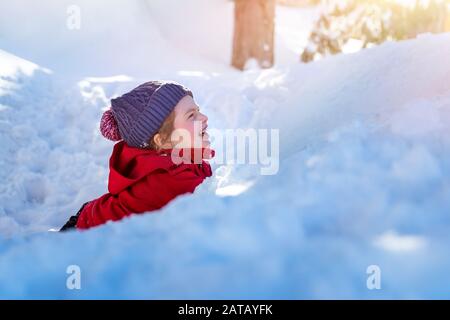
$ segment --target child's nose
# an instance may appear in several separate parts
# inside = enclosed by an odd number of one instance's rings
[[[207,122],[208,120],[208,118],[205,114],[201,113],[200,113],[202,120],[202,122]]]

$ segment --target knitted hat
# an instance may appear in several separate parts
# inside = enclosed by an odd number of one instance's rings
[[[112,141],[117,141],[123,139],[130,147],[139,147],[143,148],[148,146],[148,141],[158,130],[180,100],[187,95],[193,96],[192,92],[182,85],[175,82],[161,81],[151,81],[142,84],[129,92],[117,98],[111,100],[111,108],[103,113],[100,124],[100,130],[103,136]]]

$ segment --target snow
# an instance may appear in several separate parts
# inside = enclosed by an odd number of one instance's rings
[[[65,73],[65,79],[69,76],[109,76],[125,72],[145,78],[150,74],[166,73],[170,76],[180,70],[197,70],[213,72],[229,71],[232,50],[234,9],[234,2],[226,0],[191,0],[188,5],[179,0],[130,0],[125,7],[122,0],[99,0],[94,3],[87,0],[78,0],[76,5],[80,10],[80,29],[71,29],[66,27],[67,21],[71,16],[68,10],[74,3],[69,0],[62,0],[55,3],[49,0],[31,4],[26,0],[19,0],[12,3],[1,2],[0,36],[2,49],[10,49],[14,54],[55,71]],[[296,9],[277,6],[276,13],[275,56],[279,66],[298,62],[301,49],[306,45],[309,30],[319,13],[319,9]],[[17,21],[21,21],[21,26],[17,27]]]
[[[450,175],[450,34],[424,35],[417,39],[395,43],[391,42],[355,53],[331,57],[309,64],[288,61],[268,70],[254,69],[241,73],[226,67],[220,41],[205,33],[204,38],[214,44],[203,52],[197,40],[185,46],[170,25],[179,18],[164,13],[162,1],[152,1],[154,19],[146,20],[140,15],[122,22],[128,27],[149,24],[151,43],[134,41],[109,55],[107,50],[126,38],[125,29],[117,28],[117,43],[111,38],[75,53],[69,50],[109,32],[112,27],[106,21],[78,37],[73,44],[64,30],[48,49],[38,43],[45,36],[37,34],[32,42],[25,45],[29,25],[46,17],[49,9],[66,14],[63,0],[61,5],[34,7],[36,18],[13,31],[14,21],[0,20],[0,30],[13,33],[8,37],[1,37],[0,68],[0,195],[0,298],[364,298],[448,298],[449,277]],[[98,132],[99,118],[111,98],[150,78],[176,80],[191,88],[198,103],[209,117],[209,128],[271,128],[280,130],[280,163],[277,175],[261,175],[258,165],[213,164],[215,174],[192,195],[178,198],[157,214],[139,215],[84,232],[58,233],[47,231],[59,228],[83,203],[106,192],[109,156],[113,145]],[[369,290],[366,286],[368,266],[378,265],[381,272],[381,290]],[[68,290],[66,269],[78,265],[82,273],[81,290]],[[210,19],[201,17],[192,27],[180,31],[182,37],[191,37]],[[229,8],[230,2],[208,1],[212,8]],[[136,13],[144,1],[131,2],[129,9]],[[46,21],[40,30],[55,29],[54,21]],[[16,5],[12,5],[5,16],[12,17]],[[111,4],[112,22],[118,7]],[[136,50],[137,59],[124,57]],[[87,3],[82,1],[84,10],[94,10]],[[144,55],[151,62],[141,65]],[[195,0],[198,6],[207,2]]]

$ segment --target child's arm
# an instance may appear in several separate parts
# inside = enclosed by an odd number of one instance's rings
[[[128,208],[131,212],[138,213],[160,209],[161,208],[177,196],[187,193],[193,193],[196,187],[203,182],[204,177],[198,175],[187,167],[186,170],[176,170],[176,173],[163,170],[152,173],[119,195],[119,199],[122,205]]]
[[[111,220],[116,221],[128,216],[133,213],[140,213],[157,210],[161,208],[177,196],[182,194],[194,192],[195,188],[204,180],[205,176],[196,174],[195,168],[188,165],[181,165],[187,167],[182,167],[178,166],[175,170],[166,170],[160,169],[153,172],[136,183],[119,193],[119,195],[106,194],[86,206],[84,214],[81,214],[77,223],[77,228],[84,229],[99,225]]]

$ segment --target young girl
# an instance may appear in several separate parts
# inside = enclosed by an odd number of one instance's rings
[[[86,229],[103,224],[110,220],[116,221],[132,214],[158,210],[179,195],[194,192],[195,188],[207,177],[212,175],[211,166],[204,160],[214,156],[214,151],[209,148],[209,137],[206,131],[208,118],[200,112],[189,89],[175,82],[151,81],[139,86],[120,97],[111,100],[111,108],[103,114],[100,124],[100,130],[107,139],[120,142],[115,144],[109,163],[110,169],[108,187],[109,192],[96,199],[84,203],[76,215],[71,217],[61,230],[78,229]]]

